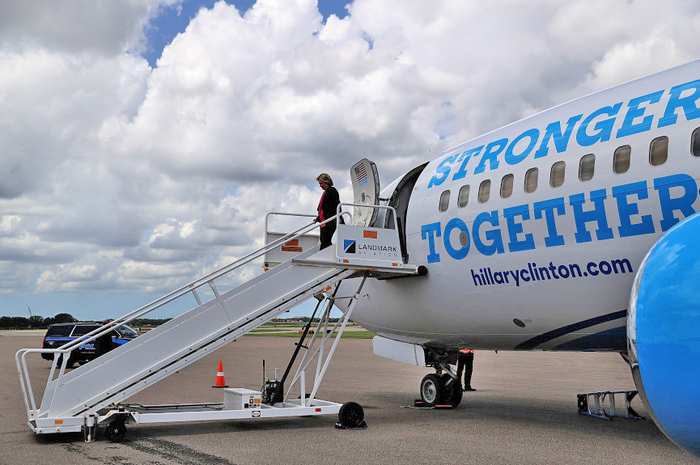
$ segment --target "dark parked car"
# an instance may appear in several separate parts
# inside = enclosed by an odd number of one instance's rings
[[[78,348],[74,349],[67,363],[67,367],[71,367],[77,362],[82,365],[119,346],[124,344],[138,336],[137,332],[124,324],[114,329],[109,333],[94,340],[80,345]],[[77,322],[73,323],[61,323],[50,325],[44,338],[43,343],[43,348],[48,348],[53,349],[58,348],[102,326],[102,323],[92,322]],[[42,357],[47,360],[53,360],[55,354],[49,353],[41,353]]]

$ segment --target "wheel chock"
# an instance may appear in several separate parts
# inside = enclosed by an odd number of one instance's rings
[[[335,423],[335,428],[339,429],[352,430],[363,430],[367,429],[367,424],[363,420],[360,426],[355,427],[345,426],[338,422]]]
[[[413,406],[414,408],[437,409],[453,409],[454,407],[453,405],[449,404],[443,404],[429,405],[420,399],[415,399],[414,402]]]

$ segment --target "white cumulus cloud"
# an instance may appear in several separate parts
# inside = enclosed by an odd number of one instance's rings
[[[332,174],[344,200],[352,200],[347,170],[363,156],[377,162],[383,184],[450,146],[564,101],[700,57],[700,4],[679,0],[667,0],[660,15],[658,3],[650,0],[628,1],[500,0],[495,2],[355,0],[343,20],[331,15],[325,23],[314,0],[259,0],[244,15],[223,1],[200,11],[165,50],[154,69],[137,53],[147,45],[142,30],[162,8],[180,3],[172,0],[49,1],[2,2],[0,14],[0,293],[165,292],[247,253],[263,243],[264,215],[269,211],[314,212],[320,193],[314,178],[322,171]],[[247,267],[240,280],[258,272],[259,268]]]

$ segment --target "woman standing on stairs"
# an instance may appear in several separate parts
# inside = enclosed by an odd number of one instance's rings
[[[337,207],[340,203],[339,195],[338,191],[334,188],[332,178],[326,173],[321,173],[316,179],[323,190],[324,191],[319,202],[318,211],[318,215],[313,222],[322,222],[336,215]],[[320,226],[320,249],[324,249],[332,244],[332,238],[337,226],[336,220],[330,222]]]

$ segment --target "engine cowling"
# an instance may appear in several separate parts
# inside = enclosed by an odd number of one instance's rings
[[[654,421],[667,437],[679,446],[695,455],[700,456],[700,215],[695,214],[675,226],[665,233],[649,251],[636,275],[630,298],[627,329],[628,349],[633,377],[641,397]]]

